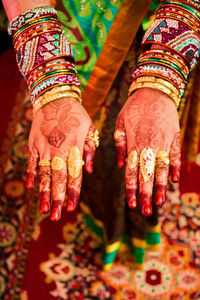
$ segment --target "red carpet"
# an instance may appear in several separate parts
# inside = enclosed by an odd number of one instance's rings
[[[185,299],[200,299],[200,196],[200,189],[198,181],[200,173],[200,152],[196,164],[192,164],[189,171],[184,163],[181,178],[180,194],[177,185],[171,186],[166,204],[160,211],[160,220],[162,227],[162,241],[160,249],[156,252],[147,251],[143,271],[136,270],[131,256],[128,250],[119,254],[110,272],[103,272],[100,260],[102,251],[100,242],[97,236],[91,234],[85,224],[83,216],[80,210],[70,214],[64,213],[61,221],[53,223],[37,212],[37,192],[28,192],[24,186],[26,163],[28,152],[28,137],[31,121],[31,109],[24,83],[21,83],[16,71],[13,55],[9,51],[3,59],[4,67],[8,61],[7,80],[2,74],[0,83],[4,89],[4,111],[1,116],[4,128],[1,137],[4,141],[0,159],[1,165],[0,246],[0,299],[8,300],[58,300],[71,299],[75,300],[102,299],[126,300],[139,299],[162,299],[166,300]],[[10,118],[9,126],[6,139],[5,134],[6,124]]]
[[[15,54],[13,49],[9,49],[11,50],[8,50],[0,56],[0,95],[1,101],[0,118],[1,122],[0,131],[0,148],[5,137],[7,131],[8,123],[9,122],[12,109],[15,102],[16,96],[21,78],[22,78],[18,70],[16,62]]]

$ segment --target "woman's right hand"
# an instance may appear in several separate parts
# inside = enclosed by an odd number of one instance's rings
[[[40,109],[35,115],[33,120],[29,138],[29,154],[27,174],[26,184],[27,188],[33,188],[34,184],[34,180],[37,172],[37,166],[39,161],[44,161],[39,165],[40,186],[39,191],[40,209],[41,213],[47,213],[50,211],[50,218],[53,222],[59,220],[61,216],[61,212],[65,199],[67,189],[67,211],[71,211],[75,209],[78,203],[80,193],[82,178],[82,171],[83,159],[85,164],[84,168],[88,173],[92,173],[93,169],[93,161],[95,150],[95,142],[90,138],[85,137],[93,134],[95,130],[93,123],[82,105],[75,98],[63,98],[49,103]],[[75,150],[74,154],[75,158],[71,156],[70,163],[71,167],[79,175],[73,176],[69,164],[67,163],[70,150]],[[53,165],[48,165],[52,160],[57,161],[58,166],[52,168]],[[80,169],[76,170],[78,164]]]

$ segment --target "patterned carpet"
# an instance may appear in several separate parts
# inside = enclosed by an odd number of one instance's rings
[[[110,271],[103,272],[101,262],[102,246],[98,237],[91,233],[86,226],[83,214],[80,209],[71,214],[63,212],[62,220],[56,223],[50,222],[48,218],[41,215],[37,209],[37,189],[31,192],[26,190],[24,185],[26,164],[28,153],[28,137],[31,121],[31,109],[23,82],[17,95],[7,133],[7,137],[4,141],[0,161],[1,182],[0,211],[0,299],[9,300],[56,300],[71,299],[75,300],[100,299],[128,300],[137,299],[167,299],[171,300],[180,299],[200,299],[200,196],[200,188],[198,181],[200,170],[200,152],[195,164],[190,165],[190,170],[184,162],[181,179],[181,185],[179,191],[177,185],[171,186],[166,204],[160,211],[160,220],[162,227],[161,246],[157,252],[147,251],[143,271],[137,270],[128,248],[123,247]]]

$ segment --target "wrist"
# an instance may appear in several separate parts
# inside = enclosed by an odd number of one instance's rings
[[[155,99],[156,100],[161,103],[160,107],[162,110],[162,104],[165,104],[168,108],[169,110],[174,111],[177,115],[177,110],[175,105],[174,103],[169,96],[164,93],[163,92],[152,88],[145,87],[134,91],[134,92],[129,98],[131,102],[135,102],[134,103],[139,105],[142,104],[148,104],[155,103]]]

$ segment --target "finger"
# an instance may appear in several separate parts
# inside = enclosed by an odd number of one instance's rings
[[[60,219],[61,215],[62,208],[64,203],[66,193],[67,179],[67,167],[66,162],[64,158],[55,156],[52,160],[51,167],[52,165],[52,206],[50,218],[53,221],[57,221]]]
[[[126,139],[124,124],[122,117],[119,115],[116,121],[116,129],[114,135],[116,147],[118,159],[118,167],[121,168],[123,167],[125,163],[125,159],[127,154]]]
[[[167,152],[161,151],[160,150],[157,154],[156,165],[155,184],[155,204],[162,207],[163,203],[164,205],[167,186],[169,171],[169,160]],[[163,156],[162,158],[162,154],[163,152]]]
[[[67,201],[67,206],[66,210],[69,211],[67,212],[75,210],[77,206],[79,201],[81,188],[82,180],[82,171],[81,169],[79,176],[75,179],[73,179],[69,174],[68,179],[68,184]]]
[[[126,160],[126,169],[125,174],[126,188],[127,202],[129,206],[131,209],[136,208],[137,204],[136,198],[136,194],[138,185],[138,156],[136,151],[132,151],[128,156]]]
[[[37,165],[39,156],[37,148],[34,146],[33,146],[29,153],[28,164],[26,178],[26,186],[29,190],[30,189],[34,187],[34,183],[37,171]]]
[[[84,148],[83,159],[85,163],[84,167],[85,171],[89,173],[90,175],[93,171],[93,162],[96,146],[94,141],[90,138],[89,137],[94,134],[95,130],[94,126],[92,123],[89,129],[88,134],[86,138]]]
[[[172,143],[170,151],[170,173],[172,182],[176,183],[177,182],[179,181],[181,165],[181,158],[180,141],[180,132],[177,132],[174,137],[173,143]]]
[[[139,178],[140,186],[140,204],[142,213],[144,216],[148,216],[152,215],[152,195],[154,178],[155,164],[155,155],[152,149],[148,147],[146,147],[141,151],[140,158]]]
[[[82,180],[82,168],[84,164],[79,148],[77,146],[73,146],[70,150],[68,158],[68,182],[67,203],[67,211],[73,211],[76,207],[78,203],[80,195],[81,186]]]
[[[43,160],[44,163],[46,161],[46,165],[40,165],[41,161],[39,163],[39,175],[40,179],[39,190],[39,194],[40,212],[43,213],[48,213],[50,209],[50,202],[51,184],[51,172],[50,161],[47,160]],[[48,163],[49,161],[49,165]]]

